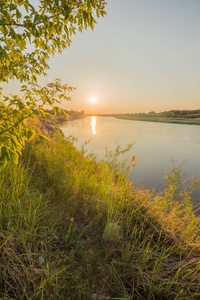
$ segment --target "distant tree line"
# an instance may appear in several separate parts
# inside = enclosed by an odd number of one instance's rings
[[[155,111],[151,111],[148,113],[133,113],[117,114],[113,115],[116,116],[122,116],[130,118],[139,118],[143,117],[148,118],[152,117],[154,118],[158,117],[176,119],[196,119],[200,118],[200,109],[196,110],[173,110],[156,113]]]

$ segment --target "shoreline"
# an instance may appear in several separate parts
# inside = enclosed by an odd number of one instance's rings
[[[193,119],[173,119],[151,118],[133,118],[127,117],[122,115],[122,116],[115,115],[93,114],[86,114],[86,117],[92,117],[90,116],[101,117],[112,117],[118,119],[124,120],[137,121],[151,122],[160,123],[176,124],[191,125],[195,125],[200,126],[200,119],[197,120]]]
[[[137,121],[151,122],[160,123],[176,124],[191,125],[195,125],[199,126],[200,124],[200,120],[195,121],[190,119],[186,119],[182,120],[178,119],[165,119],[167,120],[162,119],[152,118],[153,119],[143,118],[130,118],[126,117],[112,116],[118,119],[126,120]]]

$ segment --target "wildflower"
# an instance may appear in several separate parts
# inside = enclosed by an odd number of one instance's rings
[[[39,264],[44,264],[44,258],[41,256],[39,256],[38,260]]]
[[[132,171],[135,166],[135,163],[134,162],[136,159],[135,155],[133,155],[131,160],[130,163],[131,169]]]
[[[131,162],[136,160],[135,154],[134,156],[133,154],[131,161]]]

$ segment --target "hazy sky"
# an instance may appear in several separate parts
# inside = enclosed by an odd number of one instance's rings
[[[90,30],[78,34],[73,38],[71,48],[64,51],[62,55],[56,55],[50,62],[50,70],[47,77],[41,83],[51,82],[55,78],[61,78],[65,82],[78,89],[72,94],[72,101],[62,105],[65,109],[83,110],[87,113],[115,113],[161,111],[173,109],[200,109],[200,0],[195,0],[108,0],[107,15],[99,20],[94,31]],[[91,97],[97,97],[97,102],[93,104],[89,102]],[[15,86],[11,81],[9,88],[15,90]]]

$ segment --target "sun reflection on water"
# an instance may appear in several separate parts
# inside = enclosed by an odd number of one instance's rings
[[[91,120],[92,132],[94,136],[96,133],[96,118],[97,117],[93,116],[92,115]]]

